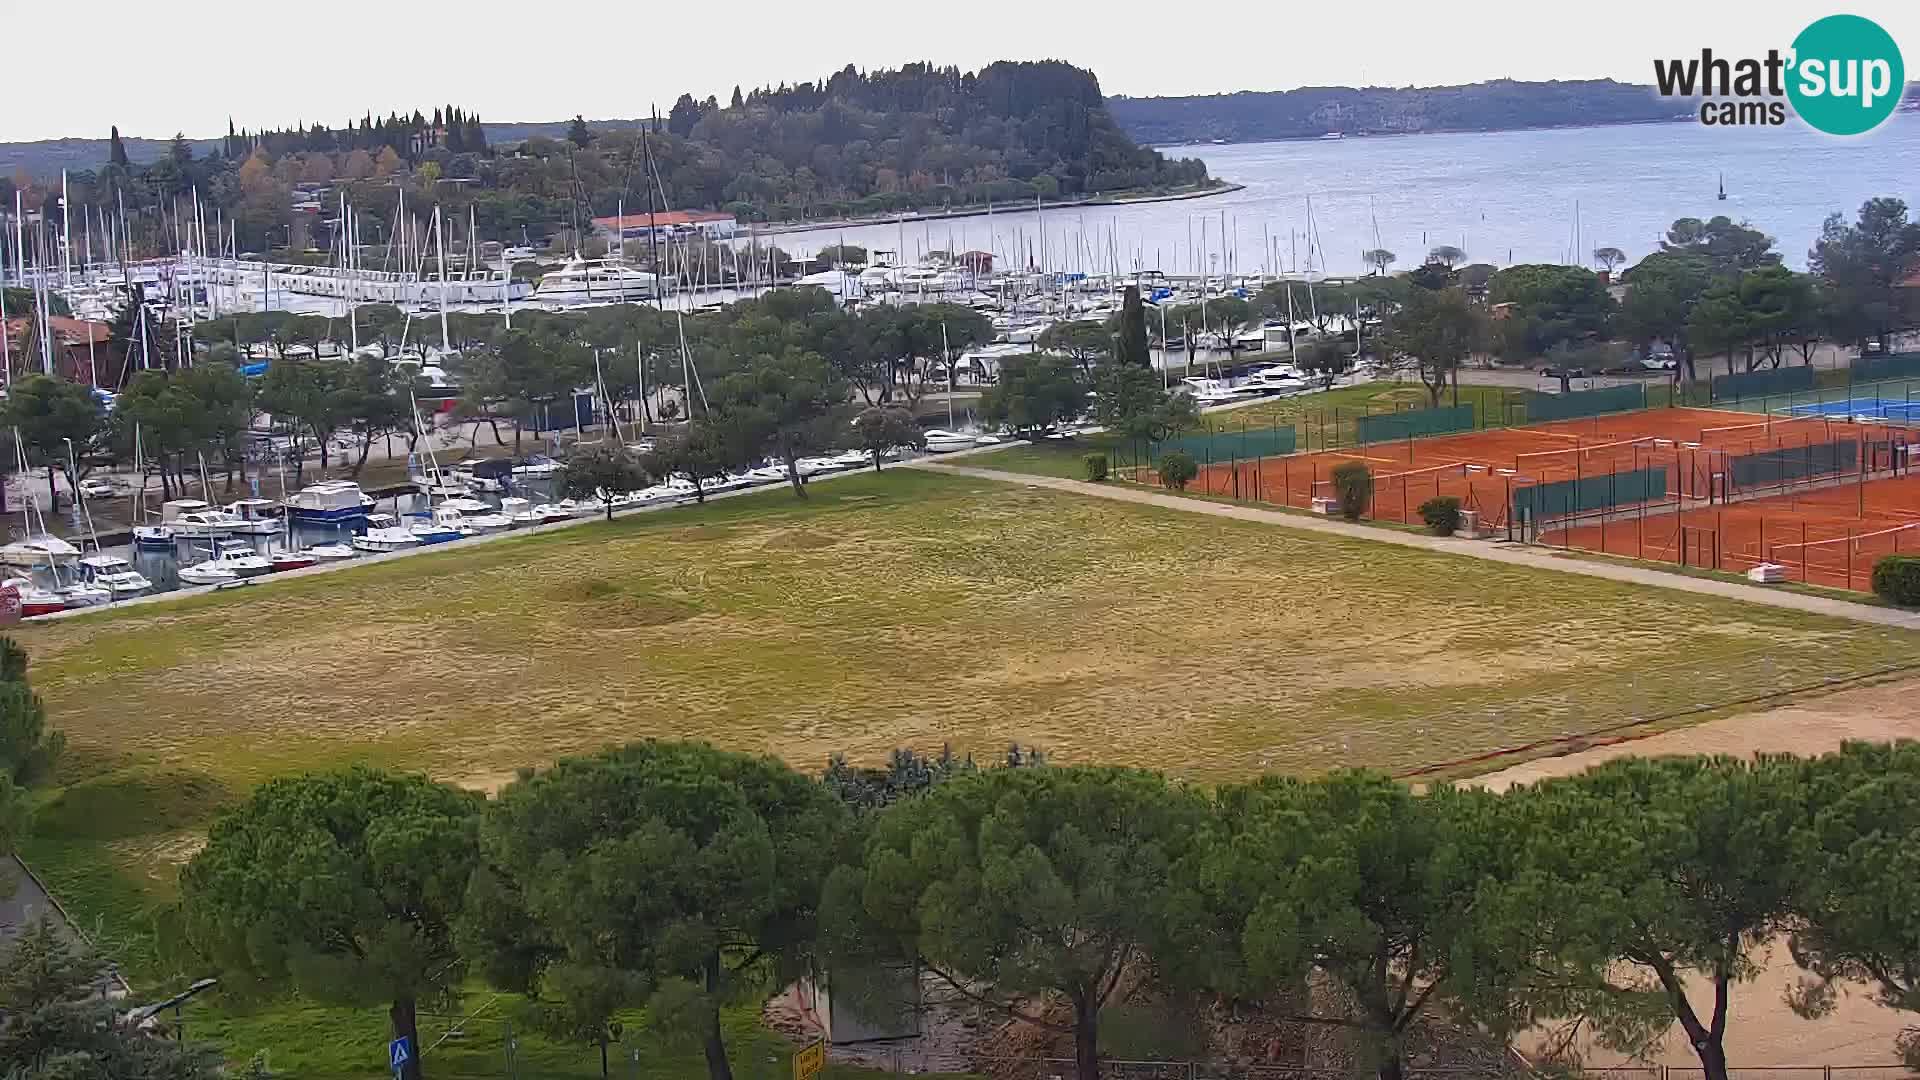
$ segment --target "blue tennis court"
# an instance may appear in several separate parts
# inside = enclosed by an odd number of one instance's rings
[[[1836,417],[1889,419],[1907,421],[1920,420],[1920,401],[1909,401],[1878,398],[1855,398],[1793,405],[1784,410],[1775,410],[1775,414],[1797,417]]]

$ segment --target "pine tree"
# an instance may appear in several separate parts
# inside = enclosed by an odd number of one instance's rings
[[[737,83],[733,90],[730,103],[730,108],[739,109],[743,107],[743,98],[741,88]]]
[[[110,164],[122,169],[128,169],[130,165],[125,147],[116,124],[111,128],[110,139]]]

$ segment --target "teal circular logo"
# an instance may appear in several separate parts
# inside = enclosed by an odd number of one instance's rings
[[[1825,17],[1809,25],[1793,40],[1793,59],[1786,92],[1797,114],[1812,127],[1831,135],[1850,136],[1870,131],[1891,115],[1900,101],[1905,88],[1904,64],[1897,44],[1881,26],[1865,17],[1844,14]]]

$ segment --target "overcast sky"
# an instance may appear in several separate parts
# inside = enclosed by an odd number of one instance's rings
[[[1094,5],[975,0],[946,4],[825,4],[770,0],[672,6],[603,0],[460,0],[332,0],[305,6],[242,0],[199,0],[184,7],[121,0],[69,9],[43,0],[0,0],[0,25],[18,32],[39,25],[41,46],[0,51],[0,141],[104,135],[116,123],[126,135],[208,137],[224,133],[229,115],[240,127],[285,126],[451,102],[493,121],[629,117],[668,107],[681,92],[727,97],[733,86],[813,80],[850,63],[867,69],[923,60],[973,69],[997,59],[1059,58],[1095,70],[1106,93],[1146,96],[1326,85],[1434,85],[1490,79],[1613,78],[1650,83],[1653,57],[1695,55],[1703,45],[1736,57],[1782,48],[1811,20],[1842,9],[1878,20],[1905,49],[1910,77],[1920,77],[1920,5],[1908,0],[1852,0],[1843,8],[1760,0],[1618,0],[1577,6],[1567,0],[1479,0],[1463,4],[1410,0],[1334,3],[1220,0],[1201,5],[1119,0]]]

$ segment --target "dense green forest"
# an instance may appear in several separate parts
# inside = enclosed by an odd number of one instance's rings
[[[534,134],[508,147],[492,139],[478,118],[450,105],[381,119],[369,114],[337,128],[317,124],[286,130],[233,130],[210,147],[178,137],[156,158],[140,163],[116,130],[106,145],[105,161],[68,175],[74,210],[131,212],[136,249],[175,250],[168,231],[194,192],[207,219],[234,222],[242,251],[286,244],[297,188],[339,184],[363,217],[362,240],[378,244],[404,189],[409,207],[426,213],[439,204],[461,221],[471,213],[482,239],[540,238],[589,217],[646,209],[650,195],[662,208],[725,210],[747,221],[794,220],[1179,188],[1206,182],[1206,167],[1198,160],[1171,160],[1133,143],[1108,115],[1096,76],[1062,62],[994,63],[976,73],[921,65],[862,73],[850,66],[821,82],[734,92],[728,104],[683,95],[668,114],[639,127],[624,122],[601,127],[576,119],[560,139]],[[58,219],[58,175],[0,179],[0,196],[10,205],[15,185],[27,187],[28,204]]]
[[[1317,137],[1330,132],[1387,134],[1441,131],[1470,131],[1664,121],[1686,112],[1685,104],[1659,98],[1651,88],[1604,80],[1536,82],[1498,80],[1461,86],[1389,88],[1309,87],[1281,92],[1247,92],[1208,96],[1112,99],[1108,105],[1117,122],[1134,138],[1149,144]]]

